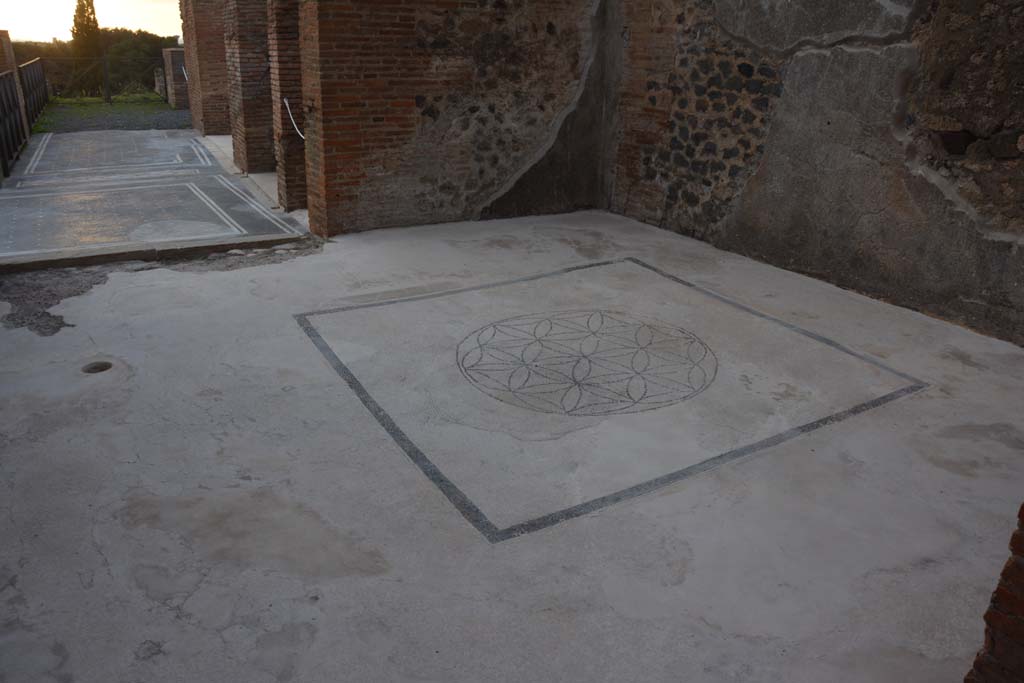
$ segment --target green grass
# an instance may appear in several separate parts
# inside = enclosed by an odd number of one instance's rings
[[[51,100],[33,128],[33,133],[59,132],[80,127],[84,129],[94,128],[106,120],[124,117],[137,117],[144,118],[148,115],[170,111],[169,105],[155,93],[115,95],[109,105],[101,97],[82,97],[72,98],[56,97]]]

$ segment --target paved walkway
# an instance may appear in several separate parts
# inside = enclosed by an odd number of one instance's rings
[[[290,218],[267,209],[215,160],[193,131],[94,131],[62,134],[47,134],[35,137],[10,178],[0,190],[0,257],[46,256],[61,252],[79,253],[98,248],[137,248],[141,245],[178,242],[222,241],[233,237],[274,236],[300,233],[303,229]]]

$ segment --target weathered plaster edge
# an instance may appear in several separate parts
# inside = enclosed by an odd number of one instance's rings
[[[897,43],[905,43],[911,40],[916,26],[931,4],[931,0],[917,0],[904,16],[905,24],[903,30],[876,35],[854,32],[845,32],[840,37],[832,39],[812,38],[804,38],[784,47],[761,45],[749,38],[729,30],[720,22],[717,4],[713,15],[717,28],[727,37],[750,48],[766,53],[777,59],[787,60],[801,52],[811,50],[828,50],[845,46],[868,48],[884,48]]]
[[[597,20],[605,2],[620,0],[591,0],[591,6],[587,16],[590,23],[589,43],[586,47],[588,55],[580,75],[572,101],[563,109],[553,121],[546,139],[528,159],[500,186],[488,197],[479,201],[470,213],[470,220],[480,220],[483,213],[491,206],[514,189],[516,185],[525,175],[548,155],[555,145],[567,120],[577,109],[584,95],[591,70],[600,52],[600,43],[596,34]]]

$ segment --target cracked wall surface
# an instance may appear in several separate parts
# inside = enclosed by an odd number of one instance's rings
[[[611,206],[615,211],[749,255],[902,304],[967,323],[988,333],[1024,343],[1024,231],[1021,227],[1024,90],[1020,66],[1023,5],[1019,0],[976,2],[965,0],[867,0],[844,3],[788,2],[761,0],[624,0],[626,47],[618,149]],[[742,65],[754,88],[728,79]],[[694,146],[694,130],[706,131]]]

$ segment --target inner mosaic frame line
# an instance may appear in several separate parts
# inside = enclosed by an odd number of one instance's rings
[[[710,290],[675,276],[638,259],[630,257],[577,266],[537,275],[472,287],[309,312],[294,316],[297,322],[326,360],[407,456],[440,491],[469,523],[491,543],[499,543],[554,526],[630,499],[639,497],[697,475],[763,452],[773,447],[927,389],[927,383],[823,336],[762,312]],[[498,528],[482,511],[412,440],[373,397],[345,363],[339,358],[320,334],[313,322],[316,317],[356,310],[434,299],[539,280],[624,263],[629,263],[760,319],[774,324],[873,366],[907,382],[905,386],[886,394],[806,424],[800,425],[765,439],[721,453],[701,462],[603,496],[504,528]],[[459,368],[466,375],[465,363],[475,345],[483,345],[480,335],[488,340],[488,329],[495,325],[533,317],[533,325],[567,313],[580,321],[584,312],[588,324],[593,314],[607,312],[592,310],[523,316],[487,326],[468,336],[459,349]],[[572,415],[579,405],[559,405],[543,411]],[[713,358],[714,354],[703,342],[689,332],[672,328],[675,333],[690,336]],[[657,324],[630,316],[626,324],[632,326]],[[536,409],[518,402],[516,396],[496,397],[500,400],[527,408]],[[630,400],[633,410],[617,408],[610,413],[633,412],[641,402]],[[706,372],[711,368],[702,366],[708,358],[701,356],[700,367]],[[680,391],[677,402],[691,397]],[[702,390],[713,381],[715,375],[710,374]],[[622,324],[622,314],[617,312],[615,319]],[[500,393],[500,386],[495,385],[494,391]]]

